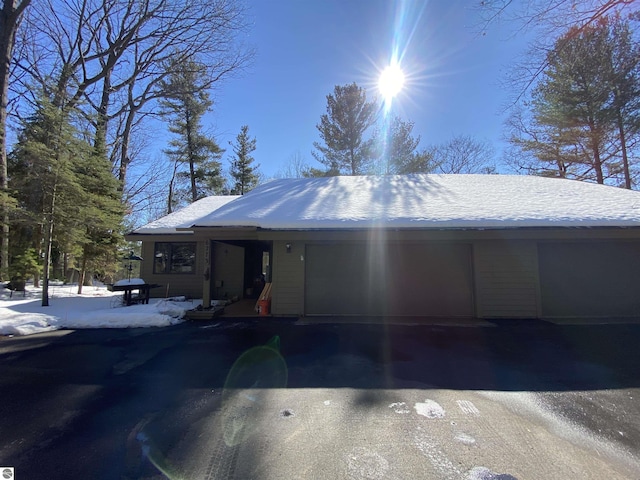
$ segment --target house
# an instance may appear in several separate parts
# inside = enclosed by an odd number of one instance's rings
[[[241,197],[211,197],[132,232],[127,239],[142,241],[142,275],[145,280],[166,286],[157,293],[184,294],[203,299],[205,306],[219,298],[255,298],[259,293],[263,274],[272,284],[271,312],[275,315],[365,315],[506,318],[601,317],[640,315],[640,192],[562,179],[503,175],[411,175],[407,176],[366,176],[274,180]]]

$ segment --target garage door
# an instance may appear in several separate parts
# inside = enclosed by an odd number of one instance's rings
[[[538,245],[539,265],[541,289],[542,313],[544,317],[599,317],[640,315],[640,244],[625,242],[596,242],[592,243],[546,243]]]
[[[376,315],[409,316],[473,316],[472,276],[471,269],[471,247],[465,244],[392,244],[382,248],[363,244],[337,245],[307,245],[305,268],[305,314],[310,315]]]

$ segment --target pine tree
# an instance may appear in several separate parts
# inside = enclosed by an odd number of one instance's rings
[[[81,251],[81,259],[79,267],[80,277],[78,284],[78,294],[81,294],[87,272],[108,269],[108,265],[115,257],[118,247],[122,241],[122,224],[124,212],[119,193],[119,182],[111,173],[110,163],[105,157],[100,155],[94,149],[91,154],[78,158],[74,169],[79,181],[83,188],[83,207],[80,214],[84,231],[75,240]]]
[[[259,165],[254,165],[254,159],[251,154],[256,148],[256,139],[249,136],[248,131],[248,126],[244,124],[236,138],[236,142],[233,148],[235,158],[231,161],[230,174],[233,180],[233,186],[231,190],[231,194],[238,195],[242,195],[246,193],[257,186],[259,179],[258,171]]]
[[[414,123],[409,121],[404,121],[398,117],[394,117],[390,122],[386,131],[386,138],[377,141],[381,144],[382,153],[380,157],[381,161],[381,165],[380,172],[386,174],[396,174],[427,173],[433,170],[432,157],[429,152],[425,151],[418,153],[416,150],[420,141],[420,136],[414,138],[412,134]],[[378,133],[375,137],[379,137],[382,133]]]
[[[82,187],[74,171],[74,160],[88,154],[91,149],[77,140],[74,129],[71,125],[69,112],[54,106],[44,97],[33,115],[26,122],[11,156],[25,175],[21,178],[10,174],[16,181],[13,188],[19,189],[19,207],[34,235],[33,242],[43,254],[43,285],[42,306],[48,306],[48,289],[52,252],[58,231],[62,242],[82,234],[80,215],[83,202]]]
[[[114,252],[121,237],[121,227],[123,212],[118,191],[118,183],[111,173],[111,166],[106,158],[96,156],[95,150],[74,127],[73,112],[53,105],[47,98],[43,97],[33,115],[25,122],[15,147],[11,153],[10,172],[19,204],[18,214],[15,219],[14,232],[21,232],[26,239],[21,242],[24,252],[33,247],[43,255],[42,282],[42,306],[49,305],[48,288],[53,257],[70,254],[81,259],[81,273]]]
[[[611,109],[615,125],[621,157],[621,167],[623,174],[624,188],[632,189],[632,175],[629,157],[629,144],[634,143],[640,130],[640,46],[633,38],[630,22],[617,17],[602,23],[602,28],[606,28],[608,35],[607,64],[610,87],[613,95]]]
[[[548,56],[549,67],[546,71],[546,78],[535,91],[534,103],[537,107],[537,121],[542,124],[555,124],[564,128],[571,127],[578,128],[582,131],[587,154],[584,161],[594,170],[597,183],[604,183],[604,171],[603,158],[605,137],[609,120],[607,105],[609,94],[600,54],[605,40],[601,33],[590,28],[582,32],[570,31],[556,43],[556,47]]]
[[[326,166],[327,175],[338,175],[342,173],[350,175],[358,175],[366,172],[375,156],[374,144],[373,139],[365,139],[364,134],[375,123],[377,105],[373,102],[367,102],[366,91],[355,83],[342,86],[336,85],[334,89],[334,93],[327,96],[327,113],[322,115],[320,122],[316,127],[324,144],[313,142],[317,151],[312,153],[317,160]]]
[[[627,147],[638,142],[640,105],[640,62],[639,47],[626,20],[603,17],[591,25],[571,28],[557,41],[547,57],[548,67],[543,71],[544,77],[533,92],[529,116],[518,111],[510,120],[513,134],[511,142],[524,153],[532,154],[540,165],[531,162],[523,167],[535,173],[595,181],[599,183],[612,182],[630,189],[633,175]]]
[[[186,180],[188,186],[185,190],[185,196],[192,202],[209,195],[222,193],[224,186],[224,180],[221,174],[220,158],[224,152],[213,139],[202,132],[202,117],[210,109],[213,104],[205,87],[207,83],[205,67],[192,61],[174,61],[170,66],[172,73],[162,85],[164,98],[161,103],[164,115],[170,119],[169,131],[177,135],[170,143],[170,148],[165,151],[174,164],[174,173],[169,191],[168,207],[169,213],[178,202],[180,195],[175,185],[181,180]],[[186,171],[180,167],[188,166]]]

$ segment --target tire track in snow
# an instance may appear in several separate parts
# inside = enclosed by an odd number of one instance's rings
[[[476,416],[480,416],[480,412],[476,406],[471,401],[467,400],[457,400],[456,402],[461,411],[466,415]]]
[[[439,448],[437,440],[423,431],[419,426],[414,437],[414,443],[420,451],[429,461],[435,470],[438,478],[442,480],[457,480],[461,478],[462,473],[441,449]]]
[[[461,478],[462,473],[439,446],[438,440],[424,431],[422,427],[418,426],[414,436],[414,442],[419,451],[426,457],[435,470],[438,478],[444,480],[456,480]],[[446,414],[445,409],[436,401],[429,399],[425,399],[424,402],[415,402],[414,407],[417,414],[425,417],[434,421],[444,418]]]

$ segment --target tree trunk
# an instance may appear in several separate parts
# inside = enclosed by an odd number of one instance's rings
[[[354,151],[352,147],[350,150],[350,159],[351,175],[354,176],[358,173],[355,172],[357,171],[356,166],[355,152]]]
[[[29,4],[31,0],[23,0],[19,2],[15,0],[4,0],[0,12],[0,196],[1,200],[0,205],[1,234],[0,249],[0,281],[8,274],[9,230],[8,184],[7,159],[6,150],[6,130],[8,95],[8,90],[10,71],[16,32],[20,18],[24,10]]]
[[[601,158],[598,144],[593,146],[594,162],[594,167],[596,174],[596,180],[598,184],[604,184],[604,178],[603,174]]]
[[[66,251],[63,255],[63,273],[66,279],[67,277],[69,265],[69,255]]]
[[[142,104],[136,106],[133,94],[134,81],[128,86],[128,99],[127,103],[129,108],[127,114],[124,129],[122,133],[121,144],[121,155],[118,176],[121,192],[124,194],[126,183],[126,178],[127,170],[130,160],[128,154],[128,149],[131,132],[134,122],[135,116]]]
[[[39,258],[43,257],[42,246],[42,232],[38,232],[36,239],[35,238],[33,246],[37,253]],[[40,283],[41,277],[39,271],[34,272],[34,288],[40,288]]]
[[[50,267],[51,261],[51,253],[53,240],[54,220],[53,214],[55,199],[55,193],[52,199],[51,212],[49,216],[48,215],[47,227],[45,231],[45,246],[43,267],[42,288],[42,307],[49,306],[49,296],[48,292]]]
[[[49,213],[45,215],[46,223],[44,243],[44,253],[42,285],[42,307],[49,306],[49,297],[48,292],[51,263],[51,253],[53,240],[56,206],[60,162],[59,151],[60,146],[59,143],[62,127],[60,123],[58,134],[57,144],[54,150],[58,153],[55,158],[58,169],[55,173],[54,179],[51,188],[51,198],[49,208]]]
[[[2,195],[2,210],[0,214],[2,217],[2,238],[0,248],[0,279],[3,279],[8,270],[8,246],[9,224],[8,205],[5,197],[8,193],[8,179],[6,145],[6,128],[8,96],[8,89],[10,66],[15,36],[15,29],[10,29],[10,14],[7,10],[12,6],[12,1],[5,0],[3,6],[0,16],[0,55],[2,55],[0,61],[0,195]]]
[[[82,295],[82,288],[84,284],[84,281],[86,273],[86,269],[87,257],[85,252],[83,252],[81,267],[79,274],[78,287],[78,295]]]
[[[590,140],[593,156],[593,163],[594,169],[596,173],[596,180],[598,184],[604,184],[604,179],[602,166],[602,162],[600,152],[600,148],[599,135],[594,121],[591,119],[589,120]]]
[[[187,149],[189,162],[191,189],[192,202],[195,202],[197,199],[197,189],[195,176],[194,153],[193,148],[192,129],[190,113],[187,108],[186,117],[186,129]]]
[[[133,123],[134,111],[129,111],[125,122],[125,126],[121,140],[121,152],[120,165],[118,175],[118,180],[119,178],[121,192],[124,193],[126,182],[126,175],[129,162],[128,153],[128,147],[131,130]]]
[[[174,184],[176,176],[177,169],[178,163],[176,160],[174,163],[174,167],[172,176],[169,183],[168,189],[167,210],[167,214],[173,213],[172,212],[173,198],[174,188]]]
[[[626,138],[624,125],[624,121],[622,115],[621,109],[617,105],[616,110],[617,122],[619,137],[621,148],[622,153],[623,169],[625,184],[625,189],[631,189],[632,187],[628,157],[626,145]],[[618,103],[616,100],[616,104]],[[617,98],[617,92],[616,95]]]
[[[103,87],[101,99],[97,114],[95,135],[94,142],[94,149],[99,156],[106,156],[107,149],[106,144],[108,117],[108,108],[110,99],[111,87],[111,70],[105,76],[103,83]]]

